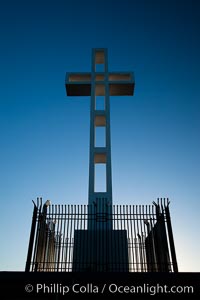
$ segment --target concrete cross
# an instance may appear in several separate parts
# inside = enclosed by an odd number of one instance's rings
[[[109,96],[132,96],[134,92],[134,78],[132,72],[108,72],[108,62],[107,49],[103,48],[98,49],[92,49],[92,69],[90,73],[66,73],[66,86],[67,96],[91,96],[90,113],[90,149],[89,172],[89,183],[88,204],[96,206],[100,217],[104,217],[100,215],[105,211],[105,206],[112,206],[112,184],[111,161],[111,148],[110,125],[110,103]],[[105,181],[106,190],[100,191],[95,190],[95,168],[96,164],[104,164],[106,172]],[[101,146],[96,146],[96,133],[97,127],[103,127],[105,130],[105,144]]]

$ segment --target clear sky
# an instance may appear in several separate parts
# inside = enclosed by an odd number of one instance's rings
[[[22,1],[9,0],[1,3],[0,16],[0,145],[0,201],[1,207],[0,228],[0,270],[24,270],[26,259],[33,208],[31,200],[41,195],[45,202],[48,198],[55,204],[87,204],[89,149],[89,105],[90,101],[89,97],[74,98],[66,97],[65,86],[65,72],[91,71],[91,48],[108,48],[109,71],[134,71],[136,84],[134,97],[112,97],[111,102],[111,130],[113,185],[113,200],[115,204],[150,204],[159,197],[169,197],[171,202],[170,207],[178,262],[180,271],[200,271],[199,213],[200,209],[200,137],[200,2],[193,0],[126,0],[120,1],[112,0],[90,1],[46,0]]]

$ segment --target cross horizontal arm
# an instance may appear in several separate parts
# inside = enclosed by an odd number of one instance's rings
[[[134,77],[132,72],[126,73],[128,72],[114,72],[108,74],[109,93],[111,97],[112,96],[133,95],[134,91]],[[67,96],[91,96],[91,86],[92,78],[91,73],[67,73],[66,76],[66,81],[65,81]],[[99,95],[104,95],[103,90],[101,92],[101,87],[106,82],[105,73],[95,73],[95,83],[98,87]]]

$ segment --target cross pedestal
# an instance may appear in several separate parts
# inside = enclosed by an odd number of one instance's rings
[[[90,233],[82,231],[75,232],[74,256],[78,258],[80,251],[88,251],[89,244],[94,248],[101,248],[95,240],[100,231],[102,236],[102,241],[105,241],[105,248],[101,254],[105,259],[104,252],[109,253],[114,244],[109,246],[107,242],[106,232],[112,235],[110,239],[125,241],[126,239],[121,237],[126,231],[116,232],[118,231],[112,232],[112,203],[112,183],[111,160],[111,147],[110,124],[110,96],[132,96],[134,91],[134,78],[132,72],[108,72],[108,64],[107,49],[92,49],[92,69],[90,73],[67,73],[66,78],[66,86],[67,96],[90,96],[90,148],[89,171],[88,211],[88,230]],[[99,190],[96,186],[96,172],[98,164],[102,164],[105,170],[105,178],[101,178],[105,181],[105,186],[104,190]],[[101,145],[97,145],[97,132],[99,127],[103,128],[104,138],[104,143]],[[90,243],[86,246],[81,247],[81,238],[90,240]],[[122,242],[122,247],[127,248],[127,242]],[[92,232],[95,232],[92,237]]]

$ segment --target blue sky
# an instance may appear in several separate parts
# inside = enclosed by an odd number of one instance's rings
[[[111,126],[113,189],[113,203],[118,204],[150,204],[158,197],[169,197],[171,201],[171,212],[177,256],[180,271],[200,271],[199,255],[200,251],[199,233],[200,189],[200,141],[199,137],[200,127],[200,1],[163,0],[117,1],[112,0],[92,1],[59,1],[20,1],[9,0],[0,5],[0,34],[1,38],[0,73],[1,86],[0,91],[0,158],[1,162],[0,181],[0,201],[1,207],[0,230],[0,270],[24,270],[28,245],[33,206],[31,200],[39,196],[50,200],[55,204],[87,204],[88,182],[89,142],[89,97],[67,98],[64,84],[65,72],[91,71],[91,48],[108,47],[109,71],[134,71],[136,84],[134,97],[111,97]]]

